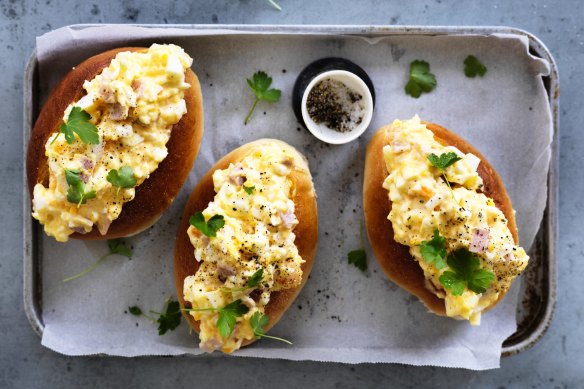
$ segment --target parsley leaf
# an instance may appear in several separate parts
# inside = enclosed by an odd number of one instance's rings
[[[256,98],[252,107],[244,121],[244,126],[248,123],[259,101],[263,100],[270,102],[277,102],[280,98],[282,92],[278,89],[268,89],[272,83],[272,78],[262,71],[257,71],[252,77],[252,79],[246,79],[248,85],[252,90]]]
[[[111,256],[116,254],[128,257],[130,260],[132,255],[132,250],[126,246],[123,239],[112,239],[107,241],[108,243],[109,252],[100,257],[94,264],[85,270],[73,276],[67,278],[62,281],[67,282],[79,278],[89,273],[95,269],[107,258]]]
[[[452,165],[456,162],[463,159],[453,152],[442,153],[439,157],[433,153],[427,156],[427,158],[431,163],[435,167],[442,172],[448,167]]]
[[[118,188],[118,193],[121,188],[131,188],[136,187],[137,181],[131,167],[127,166],[123,166],[118,170],[114,169],[109,171],[106,180],[114,186]]]
[[[166,308],[165,313],[161,314],[153,311],[149,311],[152,313],[159,314],[159,318],[156,320],[159,324],[158,331],[159,335],[163,335],[169,330],[173,331],[175,329],[180,325],[182,315],[181,312],[179,302],[169,299]]]
[[[142,314],[142,310],[137,306],[131,306],[133,307],[129,307],[128,310],[131,314],[137,316],[141,316]]]
[[[209,237],[216,237],[216,233],[219,229],[223,227],[225,223],[224,216],[220,215],[215,215],[206,222],[202,212],[196,212],[189,220],[190,224],[199,230],[204,234]]]
[[[364,249],[359,249],[351,251],[348,254],[348,263],[353,265],[363,272],[367,271],[368,267],[367,262],[367,257],[366,253]]]
[[[366,272],[368,268],[367,260],[367,256],[366,252],[364,248],[363,231],[363,224],[361,221],[360,226],[360,240],[361,248],[348,252],[348,263],[353,265],[363,272]]]
[[[446,239],[440,235],[439,230],[435,228],[434,233],[432,240],[427,241],[423,241],[420,246],[420,252],[423,258],[426,262],[432,264],[433,262],[437,269],[443,269],[446,265],[445,259],[446,257]]]
[[[260,284],[263,278],[263,268],[255,272],[248,280],[246,286],[248,289],[255,288]]]
[[[256,338],[259,339],[263,337],[272,339],[284,342],[290,345],[293,344],[289,341],[281,338],[270,336],[265,334],[265,330],[263,328],[268,325],[269,321],[269,315],[263,315],[259,312],[255,312],[250,319],[250,325]]]
[[[448,153],[443,153],[439,156],[433,153],[429,154],[427,158],[433,166],[437,168],[442,174],[444,180],[449,188],[453,198],[456,201],[452,188],[449,182],[446,177],[445,173],[445,169],[458,161],[462,159],[456,153],[452,152],[446,152]]]
[[[250,195],[254,192],[255,188],[255,186],[247,187],[244,185],[242,186],[245,192]]]
[[[67,170],[66,168],[65,173],[66,177],[66,181],[69,186],[67,193],[67,200],[72,203],[76,203],[78,208],[79,208],[81,204],[85,204],[87,199],[92,199],[96,197],[96,192],[92,190],[88,192],[85,192],[85,183],[80,179],[80,170]]]
[[[216,323],[219,332],[223,338],[228,338],[233,332],[237,317],[241,317],[249,311],[249,309],[246,305],[242,303],[241,299],[238,299],[233,302],[227,305],[219,310],[219,317]]]
[[[234,329],[237,318],[242,316],[248,312],[249,308],[244,304],[243,304],[241,299],[238,299],[222,308],[196,308],[184,309],[182,310],[187,312],[210,311],[215,311],[219,312],[219,316],[216,325],[222,337],[227,338],[231,335]]]
[[[464,61],[464,72],[467,77],[472,78],[476,77],[478,74],[481,78],[487,73],[487,69],[474,55],[469,55]]]
[[[450,290],[453,295],[458,296],[462,295],[465,286],[470,290],[478,294],[483,293],[489,288],[495,277],[493,273],[484,269],[480,269],[480,259],[475,255],[465,249],[459,249],[448,255],[447,260],[447,264],[454,271],[445,271],[439,278],[440,282],[445,288]]]
[[[75,137],[74,133],[78,135],[82,142],[88,144],[99,144],[99,134],[96,126],[90,122],[91,115],[77,106],[74,106],[70,112],[68,117],[67,122],[61,124],[60,126],[59,133],[55,136],[51,142],[51,144],[56,140],[61,133],[63,133],[68,144],[71,144],[75,142]]]
[[[416,60],[410,64],[409,76],[409,80],[405,87],[405,92],[411,96],[417,98],[423,93],[427,93],[433,90],[437,84],[436,79],[434,74],[430,73],[430,67],[428,63],[424,61]]]

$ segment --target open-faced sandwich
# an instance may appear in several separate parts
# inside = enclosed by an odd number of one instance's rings
[[[193,60],[179,46],[154,44],[149,48],[124,48],[108,51],[90,58],[71,70],[53,91],[45,104],[35,125],[29,142],[26,166],[34,218],[42,224],[46,233],[59,241],[66,241],[71,237],[81,239],[108,239],[132,235],[150,227],[170,204],[184,183],[197,155],[203,131],[203,111],[201,90],[198,79],[190,69]]]
[[[514,214],[510,200],[498,174],[484,157],[466,141],[446,129],[435,124],[422,122],[417,116],[409,120],[396,122],[379,130],[368,144],[364,181],[364,209],[368,234],[375,256],[390,279],[417,297],[434,313],[468,321],[472,324],[479,324],[482,313],[496,305],[509,289],[511,283],[526,267],[528,260],[525,250],[519,246]]]
[[[199,334],[201,349],[210,352],[217,350],[229,353],[262,337],[280,318],[296,297],[306,281],[314,261],[318,231],[316,197],[307,161],[297,150],[282,141],[263,139],[239,147],[224,157],[205,175],[194,189],[186,206],[178,233],[175,254],[175,279],[179,300],[186,318]]]

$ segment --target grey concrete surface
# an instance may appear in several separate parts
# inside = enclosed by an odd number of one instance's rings
[[[579,0],[545,1],[512,1],[412,0],[397,2],[378,0],[280,0],[281,12],[276,11],[264,0],[147,1],[81,0],[0,0],[0,130],[0,194],[2,214],[0,223],[0,388],[137,387],[300,387],[412,387],[575,388],[584,386],[584,332],[581,326],[584,306],[584,267],[580,265],[584,259],[583,222],[584,208],[582,204],[584,156],[582,93],[584,87],[584,3]],[[348,24],[493,25],[507,25],[525,29],[537,35],[548,45],[559,65],[561,80],[561,156],[560,235],[558,244],[559,300],[553,324],[545,337],[533,348],[519,355],[503,359],[501,369],[484,372],[396,365],[350,365],[221,357],[203,358],[139,358],[133,359],[92,357],[74,358],[62,356],[42,347],[25,318],[22,300],[22,229],[21,221],[23,156],[21,152],[22,136],[22,79],[24,63],[34,47],[36,35],[68,24],[105,22],[118,23],[188,23]]]

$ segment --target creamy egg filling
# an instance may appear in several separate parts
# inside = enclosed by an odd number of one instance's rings
[[[387,145],[382,149],[389,174],[382,186],[388,191],[392,206],[388,219],[392,222],[396,242],[410,247],[410,253],[422,268],[426,279],[426,287],[445,301],[447,316],[468,320],[473,324],[479,324],[482,311],[498,299],[501,294],[508,290],[513,279],[521,273],[528,263],[528,257],[523,248],[516,246],[504,215],[496,206],[493,200],[481,193],[483,182],[477,171],[481,159],[470,153],[464,154],[454,146],[444,146],[435,140],[432,132],[416,117],[406,121],[396,120],[387,131]],[[436,228],[445,239],[447,253],[463,248],[480,257],[481,267],[495,274],[494,280],[485,293],[478,294],[466,288],[461,296],[455,296],[440,284],[439,277],[449,268],[437,269],[435,265],[424,260],[420,252],[420,243],[431,240]],[[453,194],[438,170],[432,166],[427,157],[432,153],[439,155],[452,151],[462,159],[445,169],[445,174],[453,189]]]
[[[65,137],[56,132],[49,137],[45,147],[49,168],[49,186],[45,187],[40,182],[34,187],[33,200],[33,217],[43,224],[46,233],[62,243],[74,232],[87,233],[96,225],[101,234],[106,234],[111,222],[119,216],[124,203],[132,200],[135,195],[135,187],[118,189],[105,179],[111,170],[127,166],[131,168],[139,186],[153,172],[167,155],[166,144],[170,138],[172,125],[178,123],[187,110],[183,92],[191,86],[185,82],[185,70],[191,66],[192,60],[179,46],[154,44],[146,52],[121,52],[111,61],[110,65],[92,80],[84,83],[85,96],[67,107],[62,120],[66,122],[73,107],[78,107],[91,115],[90,122],[97,126],[100,142],[94,145],[83,143],[78,135],[72,144],[68,144]],[[64,170],[77,170],[87,190],[96,191],[96,196],[83,204],[70,203],[67,199],[68,186]]]
[[[293,199],[295,191],[294,182],[289,178],[294,166],[294,158],[284,149],[276,145],[267,145],[251,154],[238,163],[230,165],[227,169],[214,171],[213,181],[216,194],[214,199],[203,212],[206,220],[216,215],[223,215],[226,224],[216,232],[216,237],[207,237],[191,225],[187,231],[194,249],[195,259],[201,263],[195,275],[187,277],[184,282],[184,297],[194,309],[205,308],[222,308],[239,298],[250,309],[246,314],[238,318],[233,333],[226,339],[222,337],[217,328],[218,313],[211,311],[189,312],[200,324],[200,348],[207,351],[221,350],[228,353],[238,349],[243,341],[254,339],[254,334],[249,320],[256,311],[263,314],[272,292],[298,287],[302,281],[302,260],[294,243],[295,237],[293,230],[297,223]],[[244,289],[251,275],[263,268],[263,278],[258,288]]]

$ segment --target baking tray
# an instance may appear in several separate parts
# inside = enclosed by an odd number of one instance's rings
[[[223,29],[284,34],[318,34],[351,35],[363,37],[397,36],[402,35],[485,35],[501,33],[528,37],[530,53],[547,61],[550,65],[550,75],[542,77],[548,96],[552,117],[553,131],[552,152],[548,177],[548,195],[546,207],[541,224],[533,244],[528,251],[530,262],[521,279],[520,296],[517,309],[517,331],[503,343],[502,356],[517,354],[535,345],[546,332],[552,320],[556,301],[557,276],[556,269],[556,240],[558,232],[557,216],[558,212],[559,144],[559,77],[556,63],[546,46],[536,37],[528,32],[511,27],[431,26],[307,26],[240,25],[137,25],[143,27],[166,27],[196,29]],[[42,254],[40,242],[41,229],[31,216],[31,205],[26,182],[26,169],[23,169],[23,288],[25,313],[34,331],[41,337],[44,329],[42,314],[42,279],[41,268]],[[39,85],[38,62],[34,51],[25,66],[24,79],[23,155],[26,155],[28,141],[32,127],[39,112]],[[86,28],[96,25],[77,25],[72,27]]]

